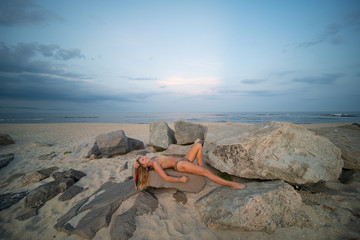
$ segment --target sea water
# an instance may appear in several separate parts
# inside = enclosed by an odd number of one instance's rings
[[[333,123],[360,123],[360,112],[157,112],[126,112],[118,112],[96,113],[91,112],[87,113],[61,112],[51,113],[0,113],[0,123],[113,123],[136,124],[147,124],[152,122],[163,121],[170,123],[180,120],[196,123],[203,123],[208,122],[219,123],[223,122],[242,123],[258,123],[270,121],[276,121],[289,122],[297,124]]]

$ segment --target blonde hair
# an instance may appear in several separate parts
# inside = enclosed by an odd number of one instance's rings
[[[139,157],[144,156],[143,154],[145,153],[141,152],[136,156],[136,160],[139,164],[140,165],[136,168],[135,169],[135,184],[138,191],[141,191],[148,187],[149,183],[149,174],[148,169],[142,166],[139,161],[138,162]]]

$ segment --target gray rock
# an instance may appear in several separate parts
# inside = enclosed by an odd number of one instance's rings
[[[7,134],[0,134],[0,146],[4,146],[8,145],[13,144],[15,143],[13,139]]]
[[[195,142],[198,139],[204,140],[206,135],[207,129],[207,127],[200,124],[195,124],[183,121],[177,121],[174,123],[175,133],[175,137],[178,145],[179,144],[191,144]]]
[[[140,192],[133,205],[129,210],[120,215],[115,217],[114,223],[110,231],[111,239],[114,240],[120,239],[122,240],[131,238],[136,229],[136,216],[139,216],[152,213],[158,206],[158,200],[154,194],[148,191]]]
[[[22,185],[25,186],[26,186],[33,183],[39,182],[44,179],[48,178],[52,172],[56,171],[59,168],[55,166],[53,167],[52,167],[33,172],[24,176],[22,180]]]
[[[338,127],[326,128],[320,128],[313,130],[318,134],[327,138],[338,147],[340,148],[341,152],[342,159],[344,160],[344,168],[347,169],[360,170],[360,146],[359,142],[360,132],[360,128],[356,125],[346,125]]]
[[[232,125],[214,125],[209,127],[204,147],[204,153],[207,157],[207,163],[208,163],[219,170],[236,176],[253,179],[280,179],[289,182],[298,184],[315,183],[323,180],[324,181],[336,180],[339,176],[341,172],[343,164],[341,157],[340,149],[338,148],[327,139],[317,135],[307,129],[290,123],[278,122],[267,122],[265,123],[244,126]]]
[[[10,207],[19,201],[26,196],[29,192],[27,191],[22,191],[24,192],[12,193],[0,194],[0,211],[4,210],[5,209]]]
[[[175,144],[171,144],[166,150],[162,152],[162,155],[173,156],[175,156],[184,157],[191,148],[194,145],[184,145],[186,146]]]
[[[12,153],[8,153],[10,154],[6,154],[0,155],[0,169],[6,166],[14,159],[14,154]]]
[[[173,195],[174,199],[178,202],[180,203],[181,202],[184,206],[187,202],[187,197],[185,193],[181,191],[177,190]]]
[[[59,218],[57,224],[54,226],[56,230],[78,235],[85,238],[90,239],[94,237],[97,231],[104,227],[108,227],[112,215],[121,204],[122,202],[136,193],[135,187],[133,181],[128,181],[120,183],[107,182],[100,187],[92,196],[82,200],[72,208],[63,216]],[[68,222],[84,211],[88,212],[81,218],[76,226],[73,226]]]
[[[91,138],[87,138],[82,140],[79,144],[80,145],[75,146],[72,152],[68,155],[68,159],[77,159],[88,158],[93,154],[96,156],[102,155],[101,154],[98,150],[97,146],[95,143],[96,139],[93,137]]]
[[[71,186],[73,185],[74,181],[72,178],[62,178],[64,179],[55,180],[51,182],[42,185],[36,188],[29,193],[25,199],[25,207],[30,208],[36,208],[40,207],[47,201],[51,199],[60,193],[63,192]]]
[[[124,131],[122,130],[117,130],[119,131],[111,132],[106,134],[102,134],[96,137],[96,143],[100,152],[101,152],[102,156],[111,157],[109,156],[124,154],[134,150],[144,149],[144,144],[140,141],[135,139],[129,138],[126,136]]]
[[[38,158],[38,160],[51,160],[55,157],[57,156],[56,152],[53,151],[53,152],[46,154],[40,155]]]
[[[168,125],[167,123],[163,121],[164,122],[154,122],[150,123],[149,128],[150,133],[149,138],[149,142],[155,149],[162,150],[167,149],[171,144],[175,144],[176,142],[174,132]]]
[[[17,214],[16,219],[22,221],[28,219],[32,217],[37,216],[38,212],[38,209],[40,208],[25,208],[21,210],[20,213]]]
[[[80,181],[79,180],[83,177],[87,175],[83,172],[77,170],[71,169],[61,172],[55,172],[51,174],[52,178],[56,179],[54,180],[65,178],[70,178],[74,179],[74,182]]]
[[[179,182],[167,182],[162,179],[156,171],[152,170],[149,171],[149,185],[150,187],[161,188],[172,188],[177,189],[181,191],[195,193],[197,193],[203,190],[206,184],[205,177],[193,174],[187,173],[181,173],[176,171],[172,169],[167,169],[163,170],[165,171],[167,175],[177,177],[186,176],[189,178],[189,182],[185,183]]]
[[[76,185],[74,185],[69,188],[61,195],[60,196],[58,199],[58,200],[63,201],[69,200],[71,199],[78,194],[83,191],[84,188]]]
[[[247,188],[243,190],[234,190],[224,187],[218,187],[198,200],[195,204],[200,213],[201,219],[207,226],[224,230],[257,231],[265,231],[269,233],[273,232],[279,227],[288,227],[292,226],[305,227],[310,225],[308,216],[301,210],[302,206],[301,196],[289,185],[282,181],[272,181],[270,182],[263,182],[259,183],[255,182],[247,184]]]

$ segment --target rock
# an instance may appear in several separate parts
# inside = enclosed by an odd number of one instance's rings
[[[38,142],[34,142],[34,145],[37,147],[50,147],[54,146],[54,144],[42,143]]]
[[[42,185],[36,188],[29,193],[25,199],[25,207],[30,208],[36,208],[41,206],[47,201],[51,199],[60,193],[63,192],[71,186],[73,185],[74,181],[72,178],[62,178],[64,179],[55,180],[51,182]]]
[[[214,125],[209,127],[204,147],[204,153],[207,157],[207,163],[221,171],[240,177],[254,179],[280,179],[292,183],[301,184],[312,183],[335,180],[339,177],[343,165],[340,150],[326,138],[319,136],[304,128],[290,123],[278,122],[267,122],[265,123],[244,126],[232,125]]]
[[[184,157],[191,148],[194,145],[184,145],[186,146],[175,144],[171,144],[166,150],[161,153],[164,155],[171,156],[175,156]]]
[[[52,167],[44,169],[30,173],[23,177],[22,181],[22,185],[25,186],[26,186],[33,183],[39,182],[44,179],[48,178],[52,172],[56,171],[59,168],[55,166],[53,167]]]
[[[16,219],[22,221],[28,219],[32,217],[37,216],[38,212],[38,208],[25,208],[21,210],[20,213],[17,214]]]
[[[159,150],[163,150],[168,148],[170,144],[175,144],[176,142],[174,132],[168,125],[167,123],[163,121],[164,122],[154,122],[150,123],[149,128],[150,133],[149,138],[149,142],[155,149]]]
[[[0,211],[4,210],[5,209],[10,207],[19,201],[26,196],[29,192],[27,191],[22,191],[24,192],[12,193],[0,194]]]
[[[177,190],[173,195],[174,199],[178,202],[180,203],[181,202],[184,206],[187,202],[187,197],[185,193],[181,191]]]
[[[122,130],[117,130],[119,131],[111,132],[106,134],[102,134],[96,137],[96,143],[102,155],[103,156],[107,156],[107,157],[115,155],[124,154],[134,150],[144,149],[144,144],[140,141],[135,139],[131,139],[126,136],[124,131]]]
[[[63,201],[69,200],[71,199],[78,194],[83,191],[84,188],[79,186],[74,185],[72,186],[65,191],[58,199],[58,200]]]
[[[360,136],[360,129],[358,126],[353,124],[354,125],[346,125],[338,127],[332,128],[320,128],[313,130],[318,134],[327,138],[338,147],[340,148],[341,152],[342,159],[344,160],[344,168],[347,169],[360,170],[360,146],[359,142]]]
[[[189,182],[185,183],[177,182],[167,182],[162,179],[158,173],[154,170],[150,170],[149,173],[149,185],[150,187],[161,188],[172,188],[177,189],[181,191],[195,193],[197,193],[203,190],[206,184],[205,177],[193,174],[185,173],[181,173],[176,171],[172,169],[165,169],[166,174],[170,176],[178,177],[185,176],[189,177]]]
[[[79,145],[75,146],[72,152],[68,155],[68,159],[76,159],[89,158],[93,153],[94,155],[95,156],[100,156],[101,154],[98,150],[98,148],[95,142],[97,140],[93,137],[91,138],[87,138],[82,140]]]
[[[127,181],[121,183],[107,182],[100,187],[93,195],[80,201],[63,216],[59,218],[57,224],[54,226],[56,230],[78,235],[84,238],[90,239],[94,237],[97,231],[104,227],[108,227],[112,215],[121,204],[122,202],[136,193],[135,187],[133,181]],[[77,218],[79,220],[77,225],[73,226],[69,223],[73,218]],[[77,215],[86,211],[81,218]]]
[[[38,158],[38,160],[51,160],[58,155],[53,151],[53,152],[46,154],[40,155]]]
[[[199,211],[202,220],[207,226],[224,230],[257,231],[265,231],[272,234],[278,227],[288,227],[293,226],[304,227],[309,226],[309,219],[305,213],[301,211],[302,203],[301,196],[289,185],[282,181],[271,181],[269,182],[256,182],[248,183],[246,189],[242,190],[232,190],[223,186],[215,189],[195,202],[195,205]]]
[[[0,155],[0,169],[6,166],[14,159],[14,154],[12,153],[8,153],[10,154],[6,154]]]
[[[83,172],[77,170],[71,169],[61,172],[55,172],[51,174],[51,177],[55,179],[55,180],[65,178],[70,178],[74,179],[74,182],[80,181],[79,180],[83,177],[87,175]]]
[[[0,146],[4,146],[8,145],[13,144],[15,143],[11,137],[7,134],[0,134]]]
[[[207,131],[207,127],[200,124],[195,124],[183,121],[177,121],[174,123],[175,133],[175,137],[178,145],[179,144],[183,144],[183,145],[187,144],[191,144],[195,142],[198,139],[204,140]]]
[[[343,183],[346,184],[348,184],[356,182],[360,183],[360,171],[352,170],[343,170],[343,172],[339,180]]]
[[[149,214],[155,211],[158,206],[158,200],[154,194],[148,191],[141,191],[138,195],[132,207],[127,211],[120,215],[115,217],[114,223],[110,231],[111,239],[113,240],[122,239],[127,239],[131,238],[136,229],[136,217],[146,214]]]

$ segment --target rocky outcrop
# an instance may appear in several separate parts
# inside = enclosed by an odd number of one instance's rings
[[[161,153],[162,155],[173,156],[184,157],[191,148],[194,145],[185,145],[171,144],[166,150]]]
[[[38,158],[38,160],[51,160],[57,156],[56,152],[53,151],[47,154],[40,155]]]
[[[271,181],[269,182],[256,182],[248,183],[246,189],[242,190],[234,190],[224,187],[218,187],[198,200],[195,204],[200,213],[201,219],[207,226],[224,230],[257,231],[265,231],[272,234],[278,227],[286,227],[295,226],[302,227],[309,226],[309,220],[306,214],[301,211],[302,202],[301,197],[291,186],[282,181]]]
[[[13,139],[7,134],[0,134],[0,146],[4,146],[8,145],[13,144],[15,143]]]
[[[189,178],[189,182],[185,183],[179,182],[167,182],[162,179],[158,173],[154,170],[150,170],[149,173],[149,185],[150,187],[161,188],[172,188],[177,189],[181,191],[195,193],[197,193],[203,190],[206,184],[205,177],[193,174],[185,173],[181,173],[176,171],[172,169],[166,169],[163,171],[165,171],[167,175],[177,177],[186,176]]]
[[[96,158],[107,157],[111,157],[114,155],[118,155],[125,154],[131,151],[135,150],[144,149],[144,143],[138,139],[128,138],[123,130],[118,130],[118,131],[107,133],[109,134],[102,134],[94,138],[89,138],[82,140],[80,144],[74,148],[74,150],[69,154],[68,158],[70,159],[87,158],[92,157]]]
[[[318,134],[327,138],[338,147],[340,148],[341,152],[342,159],[344,160],[344,168],[356,170],[360,170],[360,146],[359,142],[360,132],[360,128],[356,123],[351,125],[346,125],[338,127],[326,128],[320,128],[313,130]]]
[[[183,145],[187,144],[191,144],[195,142],[198,139],[204,140],[207,131],[207,127],[200,124],[195,124],[183,121],[176,121],[174,124],[175,132],[175,136],[177,143]]]
[[[149,124],[149,129],[150,133],[149,138],[149,143],[157,150],[163,150],[168,148],[171,144],[175,144],[176,142],[174,132],[168,125],[167,123],[163,121],[164,122],[153,122]]]
[[[42,185],[36,188],[29,193],[25,199],[25,207],[30,208],[36,208],[40,207],[47,201],[51,199],[60,193],[65,191],[67,189],[74,184],[74,179],[70,178],[61,178],[63,179],[55,180],[53,181]]]
[[[0,155],[0,169],[6,166],[13,160],[15,155],[12,153],[8,153],[10,154],[6,154]]]
[[[113,224],[110,231],[111,237],[112,240],[123,240],[131,238],[136,229],[136,217],[146,214],[149,214],[155,211],[158,206],[158,200],[155,195],[151,192],[147,191],[144,191],[139,193],[132,207],[121,215],[115,217]]]
[[[288,182],[300,184],[311,183],[322,181],[334,180],[338,178],[341,172],[343,165],[340,150],[326,138],[319,136],[304,128],[290,123],[276,122],[268,122],[264,123],[244,126],[232,125],[221,126],[219,125],[210,126],[207,135],[204,147],[204,153],[208,158],[206,162],[219,170],[236,176],[253,179],[280,179]]]
[[[58,199],[58,200],[62,201],[66,201],[71,199],[84,190],[84,188],[76,185],[74,185],[72,186],[65,191]]]
[[[28,191],[24,191],[22,192],[12,193],[0,194],[0,211],[1,211],[12,206],[12,205],[16,203],[26,196],[29,192]]]
[[[39,170],[28,174],[24,176],[22,180],[22,184],[23,186],[27,186],[27,185],[42,181],[44,179],[48,178],[51,174],[53,172],[57,170],[59,168],[55,166],[48,168]]]
[[[128,181],[120,183],[107,182],[100,187],[93,195],[80,201],[65,214],[65,215],[58,219],[57,224],[54,226],[56,230],[78,235],[84,238],[90,239],[94,237],[97,231],[109,225],[112,215],[124,200],[134,195],[136,192],[133,181]],[[70,222],[73,218],[77,218],[79,221],[75,227]],[[78,215],[84,213],[80,219]]]
[[[54,180],[65,178],[70,178],[74,179],[74,182],[80,181],[79,180],[83,177],[87,175],[84,172],[73,169],[70,169],[65,171],[59,172],[55,172],[51,174],[52,178],[56,179]]]

